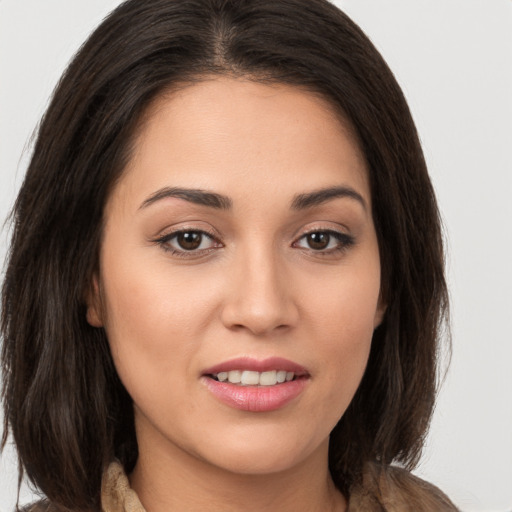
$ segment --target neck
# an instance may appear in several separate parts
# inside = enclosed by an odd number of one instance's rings
[[[279,510],[283,512],[346,512],[346,502],[341,493],[336,489],[328,471],[327,444],[296,467],[272,474],[241,474],[231,472],[194,457],[177,447],[170,450],[168,445],[163,451],[154,446],[139,446],[139,459],[130,479],[131,486],[138,495],[147,512],[168,512],[172,510],[185,510],[192,512],[208,510],[212,512],[259,512],[263,510]]]

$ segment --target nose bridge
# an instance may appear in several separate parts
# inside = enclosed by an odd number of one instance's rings
[[[285,262],[269,241],[255,243],[240,247],[232,263],[230,279],[231,283],[229,295],[226,299],[223,315],[224,324],[228,327],[246,328],[254,334],[260,335],[268,333],[277,328],[290,327],[296,322],[298,316],[291,289],[286,280]]]

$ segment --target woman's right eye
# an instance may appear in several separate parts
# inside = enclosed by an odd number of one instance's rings
[[[212,235],[200,230],[180,230],[163,236],[155,240],[163,249],[172,253],[173,254],[185,257],[204,253],[214,248],[223,246]]]

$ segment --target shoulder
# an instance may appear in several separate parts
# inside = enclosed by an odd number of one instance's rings
[[[361,511],[370,512],[457,512],[458,510],[448,497],[437,487],[425,481],[402,468],[394,466],[383,466],[376,464],[368,464],[365,469],[361,483],[355,486],[350,492],[349,512]]]

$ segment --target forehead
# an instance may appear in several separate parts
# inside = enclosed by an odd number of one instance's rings
[[[367,172],[364,157],[348,122],[320,95],[292,86],[281,84],[270,85],[243,79],[221,77],[201,81],[160,95],[148,109],[138,128],[131,158],[121,179],[121,188],[129,187],[131,191],[148,192],[163,186],[193,186],[197,188],[212,189],[230,195],[235,185],[240,193],[246,184],[246,193],[252,194],[264,188],[294,192],[348,183],[359,188],[361,194],[370,202]]]

